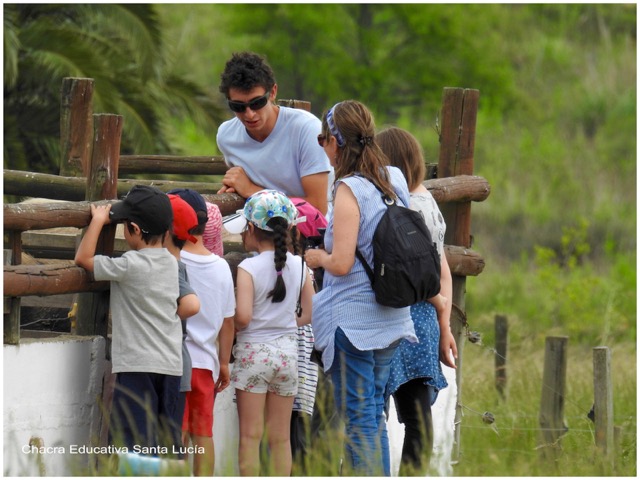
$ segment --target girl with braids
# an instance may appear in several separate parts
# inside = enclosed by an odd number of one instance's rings
[[[297,209],[283,193],[273,190],[262,190],[248,198],[241,215],[234,221],[225,223],[225,228],[232,233],[241,233],[245,251],[258,253],[238,264],[237,279],[235,327],[237,331],[237,341],[233,351],[235,360],[231,380],[236,390],[239,424],[239,469],[242,476],[260,476],[260,442],[266,429],[272,468],[261,473],[287,477],[291,474],[292,462],[290,439],[290,424],[294,398],[298,391],[298,346],[297,327],[311,322],[311,301],[314,291],[311,278],[301,258],[290,253],[290,230],[296,223]],[[302,310],[297,309],[298,300]]]
[[[348,473],[359,475],[390,475],[389,443],[384,414],[384,394],[395,349],[402,339],[417,341],[409,309],[385,307],[376,302],[369,278],[362,264],[355,259],[356,246],[369,263],[373,264],[372,236],[386,208],[379,189],[405,206],[409,205],[409,192],[405,178],[398,168],[389,166],[388,160],[376,143],[373,117],[366,106],[355,100],[339,102],[324,115],[321,134],[317,137],[335,170],[335,176],[332,215],[329,219],[325,236],[325,249],[310,249],[305,252],[305,259],[310,268],[324,268],[323,289],[314,296],[312,318],[316,349],[321,350],[324,370],[333,379],[335,404],[345,420],[347,463]]]

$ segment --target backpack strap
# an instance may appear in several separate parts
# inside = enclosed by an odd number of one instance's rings
[[[355,254],[358,259],[359,259],[365,270],[370,279],[371,284],[373,285],[374,281],[374,272],[366,261],[364,257],[357,247],[356,248]]]
[[[365,270],[370,279],[371,284],[374,285],[374,274],[373,270],[367,262],[362,254],[356,246],[355,256],[359,259]],[[396,203],[395,200],[386,195],[379,186],[362,175],[357,175],[364,178],[370,182],[380,192],[382,200],[386,207],[388,207]]]

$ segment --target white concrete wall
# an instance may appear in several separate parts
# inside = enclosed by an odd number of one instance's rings
[[[101,337],[85,337],[62,335],[51,338],[23,338],[18,346],[4,345],[3,364],[4,368],[3,385],[3,475],[8,476],[63,476],[78,475],[87,464],[88,456],[72,452],[72,446],[91,446],[99,431],[100,417],[98,401],[101,396],[104,372],[107,365],[105,358],[105,340]],[[46,452],[41,454],[29,452],[29,442],[34,437],[41,439]]]
[[[88,460],[87,455],[72,452],[72,446],[87,447],[96,444],[101,418],[98,403],[102,393],[102,383],[106,367],[104,338],[98,337],[81,337],[62,335],[46,339],[22,339],[19,346],[4,345],[3,410],[4,439],[3,452],[3,475],[8,476],[69,476],[82,475]],[[214,441],[216,453],[216,476],[237,475],[238,421],[233,389],[229,388],[217,396],[214,411]],[[452,471],[450,463],[453,440],[453,423],[457,395],[454,370],[442,367],[450,386],[441,392],[433,408],[434,426],[434,451],[430,468],[433,475],[450,476]],[[397,475],[404,433],[402,424],[398,424],[392,401],[388,427],[391,446],[392,476]],[[26,452],[33,437],[39,438],[47,451],[41,455]]]

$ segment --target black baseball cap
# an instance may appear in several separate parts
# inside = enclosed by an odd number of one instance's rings
[[[173,213],[171,203],[169,197],[163,192],[155,187],[143,185],[136,185],[128,192],[122,200],[111,205],[110,214],[110,218],[112,222],[116,222],[128,220],[137,224],[144,233],[148,233],[154,235],[162,234],[172,228],[173,218]]]
[[[169,194],[174,194],[179,196],[191,206],[195,211],[197,215],[199,225],[205,225],[208,220],[207,206],[204,197],[197,191],[187,188],[177,188],[166,192]]]

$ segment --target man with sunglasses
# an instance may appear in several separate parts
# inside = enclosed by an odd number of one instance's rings
[[[220,92],[226,96],[229,107],[236,117],[225,122],[218,129],[217,144],[229,168],[222,181],[223,186],[218,193],[235,192],[245,198],[264,188],[277,189],[290,196],[303,198],[320,210],[325,215],[327,211],[330,164],[323,149],[317,146],[317,136],[321,129],[321,121],[308,111],[275,105],[277,86],[272,69],[261,56],[251,52],[233,53],[221,76]]]

